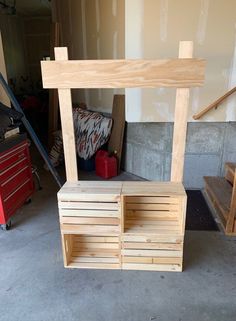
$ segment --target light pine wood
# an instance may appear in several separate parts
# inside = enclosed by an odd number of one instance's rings
[[[183,182],[184,159],[185,147],[186,143],[187,125],[187,121],[189,101],[189,93],[190,93],[188,88],[178,88],[176,92],[175,114],[174,119],[174,129],[173,136],[172,153],[171,176],[171,182]],[[193,42],[180,42],[179,53],[179,58],[192,58],[193,52]]]
[[[226,227],[226,233],[230,233],[228,234],[234,233],[234,227],[236,219],[236,170],[234,174],[234,179],[232,192],[231,197],[230,208],[227,222]]]
[[[220,97],[215,101],[198,113],[194,115],[193,114],[193,119],[196,120],[200,119],[202,117],[207,113],[214,108],[217,108],[219,104],[223,103],[222,102],[236,91],[236,87],[234,87],[226,93]]]
[[[205,61],[192,58],[193,42],[180,42],[179,59],[161,60],[120,60],[68,61],[66,48],[55,48],[56,61],[42,62],[43,83],[45,88],[58,88],[62,123],[63,138],[66,166],[67,181],[58,194],[58,202],[60,218],[60,227],[63,238],[63,251],[65,266],[72,268],[133,269],[155,271],[182,271],[184,231],[186,215],[186,195],[182,182],[187,122],[187,112],[190,87],[203,85]],[[173,140],[171,182],[95,182],[77,181],[77,171],[71,97],[70,88],[121,88],[134,87],[149,88],[158,87],[177,87],[174,132]]]
[[[6,82],[7,80],[7,78],[6,67],[4,55],[3,44],[2,40],[1,31],[0,32],[0,71],[3,76]],[[9,107],[11,106],[10,101],[7,95],[1,85],[0,86],[0,102]]]
[[[62,116],[61,119],[62,132],[64,152],[66,172],[67,181],[77,181],[78,179],[77,161],[76,154],[76,150],[74,130],[72,108],[71,89],[58,89],[59,102],[60,108],[60,112]],[[68,53],[67,48],[55,48],[55,57],[56,61],[64,61],[68,60]]]
[[[201,59],[172,59],[168,60],[98,60],[68,61],[42,61],[41,64],[43,79],[43,87],[46,88],[119,88],[132,88],[136,87],[143,88],[168,87],[194,87],[203,85],[204,75],[205,61]],[[179,58],[190,58],[188,56]]]

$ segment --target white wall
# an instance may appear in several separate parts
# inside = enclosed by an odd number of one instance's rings
[[[194,56],[207,59],[206,78],[204,87],[191,90],[191,99],[189,111],[189,121],[193,121],[192,115],[215,100],[236,85],[236,0],[230,0],[225,1],[219,0],[135,0],[126,0],[125,11],[125,48],[126,58],[144,58],[148,59],[178,57],[178,40],[194,40]],[[141,90],[126,89],[126,113],[128,122],[160,122],[173,121],[174,112],[175,90],[171,89]],[[219,108],[208,113],[201,121],[236,121],[236,94],[224,102]]]

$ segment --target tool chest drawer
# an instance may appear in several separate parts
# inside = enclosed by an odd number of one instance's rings
[[[26,200],[31,196],[34,190],[34,186],[32,177],[31,164],[29,150],[28,146],[28,142],[25,135],[20,135],[15,138],[11,138],[6,140],[0,144],[0,224],[2,225],[7,224],[10,218],[16,211],[19,207],[23,205]]]

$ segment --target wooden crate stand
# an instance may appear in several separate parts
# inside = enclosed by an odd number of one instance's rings
[[[190,87],[202,86],[204,80],[205,60],[192,58],[193,42],[180,42],[178,59],[154,60],[96,60],[68,61],[67,48],[55,48],[55,61],[41,61],[43,84],[44,88],[58,88],[67,181],[58,194],[58,201],[64,261],[65,267],[76,268],[128,269],[158,271],[182,271],[183,265],[183,253],[186,207],[186,194],[182,184],[187,124],[187,117]],[[71,88],[129,88],[131,87],[147,88],[164,87],[176,87],[176,97],[171,172],[171,182],[150,182],[78,181],[78,177],[72,109]]]

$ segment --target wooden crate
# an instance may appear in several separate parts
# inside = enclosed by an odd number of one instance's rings
[[[82,181],[75,183],[66,183],[58,194],[58,200],[63,251],[65,267],[93,268],[101,268],[108,269],[120,268],[120,244],[121,222],[121,209],[120,202],[121,182],[93,182]]]
[[[120,250],[120,236],[96,236],[92,235],[70,234],[66,234],[62,233],[62,242],[64,258],[64,263],[65,267],[74,268],[84,268],[107,269],[118,269],[121,267]]]
[[[182,185],[178,183],[136,182],[91,182],[81,181],[77,183],[66,183],[58,194],[60,221],[61,225],[62,241],[65,267],[116,269],[133,269],[163,271],[182,271],[183,241],[186,205],[186,195]]]
[[[122,269],[140,270],[161,271],[182,271],[183,253],[183,236],[160,236],[159,234],[155,235],[154,234],[150,235],[132,235],[124,233],[122,236]]]
[[[123,228],[122,239],[122,268],[125,269],[165,271],[182,271],[183,251],[183,238],[185,226],[186,200],[186,195],[181,183],[146,182],[124,182],[122,189]]]

